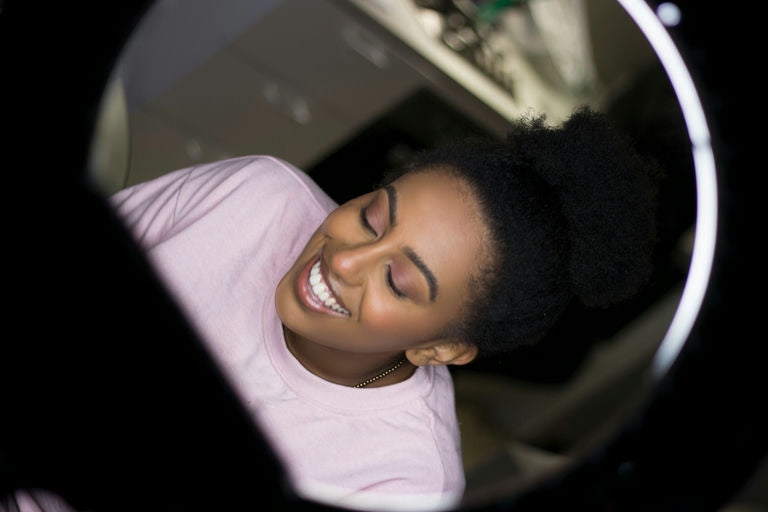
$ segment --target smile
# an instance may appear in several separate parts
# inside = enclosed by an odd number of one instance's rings
[[[340,304],[340,300],[336,297],[321,271],[321,258],[318,257],[314,263],[308,265],[298,276],[297,285],[300,299],[305,305],[314,310],[324,313],[333,313],[346,316],[350,316],[349,311]]]

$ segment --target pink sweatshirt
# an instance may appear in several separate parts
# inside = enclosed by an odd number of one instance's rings
[[[421,367],[405,382],[379,388],[355,389],[328,382],[307,371],[288,351],[274,303],[276,285],[295,260],[313,231],[337,205],[306,175],[285,162],[269,157],[243,157],[180,170],[122,191],[113,196],[112,201],[181,306],[286,467],[295,489],[306,497],[368,509],[390,508],[419,510],[451,507],[461,497],[464,481],[452,381],[446,367]]]

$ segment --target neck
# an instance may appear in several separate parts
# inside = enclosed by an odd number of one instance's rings
[[[392,368],[404,355],[402,351],[378,353],[354,353],[323,346],[306,339],[283,327],[287,347],[294,357],[310,372],[327,381],[346,386],[354,386]],[[407,361],[394,371],[366,386],[370,388],[389,385],[404,381],[414,373],[415,367]]]

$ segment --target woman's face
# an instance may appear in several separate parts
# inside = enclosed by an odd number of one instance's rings
[[[475,201],[462,182],[444,172],[430,170],[406,175],[389,186],[345,203],[331,213],[313,235],[292,267],[279,284],[276,296],[277,311],[283,324],[294,334],[326,347],[356,353],[385,353],[426,346],[437,339],[460,315],[465,305],[470,277],[483,256],[482,243],[485,228]]]

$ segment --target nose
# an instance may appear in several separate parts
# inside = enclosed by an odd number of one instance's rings
[[[342,245],[332,248],[328,263],[331,271],[341,280],[346,284],[351,285],[357,285],[361,283],[376,263],[380,260],[385,249],[382,244],[375,242],[353,245]]]

